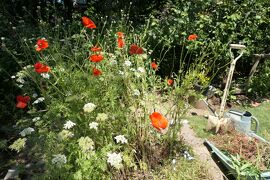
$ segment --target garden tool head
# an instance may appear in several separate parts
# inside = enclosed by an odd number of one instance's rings
[[[230,44],[230,50],[231,58],[234,62],[235,64],[236,62],[243,54],[244,50],[246,47],[245,45],[237,44]],[[232,49],[240,50],[239,55],[238,57],[234,58],[234,53],[233,55]]]
[[[247,47],[245,45],[235,44],[230,44],[230,48],[233,49],[237,49],[242,50],[240,49],[244,49]]]

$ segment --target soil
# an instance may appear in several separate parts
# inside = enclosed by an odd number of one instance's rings
[[[216,164],[212,158],[210,153],[207,148],[203,145],[204,140],[200,138],[196,137],[195,133],[194,132],[189,126],[190,125],[186,123],[184,124],[183,125],[181,131],[181,135],[186,144],[187,144],[192,147],[193,151],[195,155],[195,158],[199,160],[202,164],[205,164],[208,170],[209,178],[211,180],[221,180],[225,177],[222,172]]]
[[[231,154],[232,155],[236,156],[237,154],[240,155],[241,159],[250,162],[254,165],[256,166],[258,164],[261,171],[267,170],[270,166],[270,144],[260,142],[260,141],[254,138],[252,138],[242,133],[240,133],[233,129],[231,129],[225,132],[221,132],[215,136],[214,136],[209,139],[217,147],[221,150]],[[258,163],[258,158],[260,159],[259,164]]]

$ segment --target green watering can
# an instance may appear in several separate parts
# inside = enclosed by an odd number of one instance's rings
[[[259,129],[259,122],[250,112],[246,111],[242,112],[237,110],[230,110],[224,114],[224,117],[226,117],[230,118],[233,122],[236,129],[237,130],[244,133],[249,133],[253,132],[257,133]],[[252,122],[255,122],[255,130],[253,130],[251,129],[252,125]]]

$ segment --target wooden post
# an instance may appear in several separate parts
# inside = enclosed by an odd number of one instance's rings
[[[255,62],[251,69],[251,71],[250,71],[248,80],[247,84],[248,86],[250,82],[252,77],[253,77],[254,74],[259,63],[261,59],[265,58],[269,58],[270,56],[270,54],[254,54]]]

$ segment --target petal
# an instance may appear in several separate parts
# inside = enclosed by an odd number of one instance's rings
[[[20,101],[16,104],[16,106],[17,108],[24,109],[27,105],[28,104]]]

